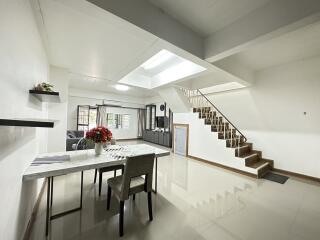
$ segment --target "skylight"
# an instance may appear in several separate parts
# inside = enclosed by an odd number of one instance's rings
[[[153,56],[146,61],[137,68],[128,74],[118,82],[140,87],[150,89],[157,87],[197,74],[207,69],[197,64],[179,56],[167,50],[163,49]]]
[[[141,65],[141,67],[145,69],[146,70],[152,69],[162,64],[171,58],[175,56],[174,54],[166,50],[162,50],[156,54]]]

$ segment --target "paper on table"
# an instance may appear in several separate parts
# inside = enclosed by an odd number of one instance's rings
[[[40,158],[36,158],[32,163],[32,164],[30,165],[35,166],[46,164],[60,163],[68,161],[70,161],[70,156],[68,155],[64,155],[60,156],[53,156]]]

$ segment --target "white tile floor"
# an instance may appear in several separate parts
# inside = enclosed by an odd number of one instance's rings
[[[130,200],[126,202],[125,208],[124,239],[150,240],[177,239],[190,240],[188,239],[245,240],[316,240],[320,239],[320,184],[310,183],[291,178],[283,185],[261,179],[255,179],[234,173],[183,157],[171,154],[170,156],[159,159],[158,194],[153,196],[154,221],[150,223],[148,218],[146,193],[137,194],[135,203]],[[106,211],[106,178],[112,177],[112,173],[104,175],[104,180],[102,196],[98,198],[98,186],[93,184],[93,177],[94,171],[87,171],[84,175],[84,195],[83,210],[52,221],[49,239],[55,240],[70,239],[88,239],[92,240],[105,239],[118,239],[118,202],[112,198],[110,211]],[[80,174],[72,174],[72,175],[57,177],[54,184],[54,212],[78,206],[79,198]],[[44,239],[45,201],[45,195],[42,200],[37,220],[32,233],[31,239]]]

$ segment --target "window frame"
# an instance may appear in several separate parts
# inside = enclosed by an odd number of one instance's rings
[[[77,108],[77,130],[86,131],[90,130],[90,110],[95,109],[96,109],[96,125],[97,123],[97,106],[83,105],[78,105]],[[87,117],[87,124],[79,123],[79,116],[80,108],[87,108],[88,112]],[[81,127],[85,127],[86,129],[87,130],[81,129],[79,128]]]

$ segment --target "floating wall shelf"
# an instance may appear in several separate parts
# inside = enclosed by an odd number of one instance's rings
[[[56,121],[47,119],[0,119],[0,126],[12,126],[31,127],[36,127],[49,128],[53,128]]]
[[[59,92],[53,92],[43,91],[33,90],[29,90],[30,95],[31,94],[40,100],[40,101],[45,102],[52,102],[57,103],[61,102],[59,94]]]

